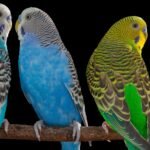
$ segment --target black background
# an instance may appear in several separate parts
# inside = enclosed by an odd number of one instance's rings
[[[96,47],[100,40],[112,24],[123,17],[131,15],[137,15],[143,17],[150,27],[150,16],[146,12],[146,8],[141,10],[142,7],[147,4],[141,4],[141,6],[137,7],[133,3],[133,5],[127,3],[127,5],[123,2],[117,3],[113,5],[109,3],[104,4],[86,2],[81,5],[81,2],[66,2],[66,4],[61,4],[59,0],[53,4],[49,1],[43,0],[19,0],[4,0],[0,2],[6,5],[10,8],[13,18],[13,27],[10,33],[8,40],[8,48],[10,56],[12,68],[12,77],[11,86],[9,94],[9,100],[7,109],[6,116],[10,123],[21,124],[28,124],[33,125],[38,119],[35,113],[32,108],[27,102],[21,90],[20,85],[18,73],[18,65],[19,43],[17,35],[14,29],[15,22],[22,10],[28,7],[32,6],[37,7],[43,10],[49,14],[55,23],[58,29],[62,39],[72,56],[77,70],[82,90],[85,100],[87,115],[90,126],[100,126],[103,120],[99,114],[96,106],[93,99],[90,94],[87,87],[86,78],[85,73],[87,64],[91,54]],[[24,141],[0,140],[0,148],[4,147],[7,148],[11,147],[13,149],[27,148],[31,148],[31,145],[35,149],[50,149],[54,150],[60,149],[59,143],[55,142],[38,142]],[[112,141],[111,143],[105,142],[93,142],[93,147],[91,148],[88,147],[88,143],[82,143],[81,150],[91,150],[106,149],[124,150],[126,149],[124,145],[123,141]],[[149,43],[149,39],[144,48],[143,53],[143,57],[146,63],[149,71],[150,64],[149,59],[150,55],[148,51]]]

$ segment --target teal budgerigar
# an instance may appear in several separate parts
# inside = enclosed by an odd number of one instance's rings
[[[85,126],[88,126],[87,119],[85,111],[85,107],[81,90],[78,79],[77,74],[72,58],[70,54],[64,45],[57,30],[57,29],[52,20],[45,12],[37,8],[32,7],[24,10],[19,17],[16,23],[16,29],[20,41],[19,64],[19,70],[21,85],[23,91],[25,96],[30,104],[32,105],[40,120],[34,126],[37,138],[41,138],[40,137],[39,133],[43,124],[49,126],[60,126],[60,127],[72,125],[73,127],[73,136],[77,142],[61,142],[62,150],[80,150],[80,142],[78,141],[80,137],[80,124],[82,120]]]
[[[5,118],[5,114],[7,105],[8,92],[10,87],[11,74],[11,70],[9,56],[7,48],[7,38],[11,29],[12,25],[11,13],[7,6],[4,5],[0,3],[0,128],[4,122],[4,129],[6,133],[8,131],[8,127],[9,123],[8,123],[7,119],[3,119]]]
[[[147,69],[141,55],[143,47],[148,37],[147,28],[146,22],[142,18],[135,16],[130,16],[122,19],[115,23],[108,31],[102,39],[93,53],[89,61],[86,72],[89,89],[95,101],[99,111],[106,121],[110,127],[120,134],[124,139],[125,143],[129,150],[150,150],[150,146],[149,142],[150,136],[150,81]]]

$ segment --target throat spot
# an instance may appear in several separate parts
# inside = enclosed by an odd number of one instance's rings
[[[21,34],[24,35],[25,35],[25,32],[23,27],[21,27]]]
[[[139,42],[140,38],[138,35],[134,40],[136,44]]]

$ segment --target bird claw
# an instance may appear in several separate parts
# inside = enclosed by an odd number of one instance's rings
[[[102,127],[106,134],[109,134],[109,128],[107,127],[109,127],[107,123],[105,121],[102,123]]]
[[[4,119],[3,124],[5,133],[7,134],[8,132],[9,124],[10,124],[8,120],[6,119]]]
[[[79,142],[80,136],[81,124],[79,122],[75,121],[74,120],[72,125],[73,127],[73,132],[72,136],[75,141],[75,143]]]
[[[109,128],[110,128],[108,124],[106,124],[108,123],[104,121],[102,124],[102,127],[106,134],[109,134]],[[112,141],[108,140],[106,141],[110,142]]]
[[[38,139],[39,142],[40,140],[40,135],[42,128],[44,125],[43,120],[38,120],[40,121],[35,122],[34,127],[35,134],[37,139]]]
[[[92,141],[90,141],[88,142],[90,147],[92,147]]]

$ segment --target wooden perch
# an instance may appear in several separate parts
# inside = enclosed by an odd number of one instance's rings
[[[11,124],[10,123],[8,132],[7,134],[5,133],[3,128],[0,129],[0,139],[26,140],[37,140],[35,136],[35,132],[34,131],[33,126],[29,125],[21,125],[15,124]],[[114,131],[110,130],[109,134],[106,134],[102,128],[100,127],[82,127],[81,130],[81,136],[80,140],[83,141],[95,141],[114,140],[122,140],[121,136],[120,136],[116,133]],[[72,136],[72,127],[57,128],[55,127],[44,127],[43,129],[42,127],[41,137],[41,141],[73,141]]]

